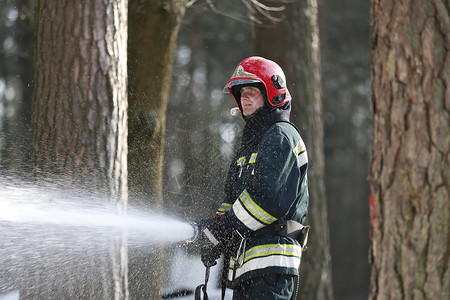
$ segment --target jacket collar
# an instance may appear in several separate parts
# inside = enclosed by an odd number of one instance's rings
[[[272,107],[266,101],[264,106],[257,110],[255,113],[248,117],[244,116],[243,117],[246,124],[243,131],[242,140],[242,146],[246,146],[251,144],[256,143],[260,140],[266,131],[274,124],[278,122],[289,122],[289,119],[291,107],[291,101],[289,101],[278,107]]]

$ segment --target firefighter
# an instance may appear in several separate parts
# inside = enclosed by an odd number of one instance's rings
[[[223,90],[233,96],[245,122],[241,144],[229,169],[225,186],[225,198],[214,218],[199,221],[197,243],[200,247],[202,260],[206,267],[214,265],[221,254],[225,254],[224,273],[229,288],[233,289],[233,299],[294,299],[296,294],[301,256],[305,246],[308,226],[303,226],[307,215],[308,203],[307,169],[308,163],[306,148],[297,129],[289,120],[291,105],[291,96],[286,86],[285,76],[278,64],[265,58],[253,56],[241,61]]]

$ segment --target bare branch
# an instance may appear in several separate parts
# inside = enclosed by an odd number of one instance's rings
[[[211,0],[205,0],[210,8],[214,13],[228,17],[232,19],[247,23],[247,19],[245,16],[228,13],[217,9],[213,3],[212,4]]]
[[[241,0],[241,1],[247,8],[251,15],[252,14],[255,12],[255,10],[252,6],[251,3],[250,3],[246,0]]]
[[[273,16],[266,10],[261,7],[257,5],[255,7],[258,12],[265,17],[274,24],[282,21],[282,18],[278,18]]]
[[[11,52],[1,51],[0,54],[0,58],[1,56],[6,57],[15,57],[24,59],[29,61],[33,61],[33,56],[32,54],[25,51],[17,52]]]
[[[255,23],[259,24],[257,25],[262,25],[263,23],[263,22],[256,18],[252,15],[251,16],[250,14],[249,19]]]
[[[198,1],[199,0],[191,0],[186,3],[186,7],[189,8],[190,7]]]
[[[264,4],[256,0],[250,0],[251,2],[255,4],[255,6],[268,11],[282,11],[287,7],[283,6],[276,7],[270,6],[264,5]]]
[[[259,25],[264,24],[264,18],[274,24],[282,21],[284,16],[278,17],[274,16],[271,12],[280,12],[286,9],[286,6],[282,5],[276,6],[267,5],[259,1],[261,0],[240,0],[246,7],[248,11],[248,15],[246,16],[239,14],[223,11],[216,7],[212,0],[204,0],[206,4],[213,13],[221,15],[241,22],[248,23],[249,20]],[[193,6],[199,0],[189,0],[186,4],[187,7]],[[276,3],[288,3],[293,0],[281,0]],[[258,14],[261,18],[258,18]]]

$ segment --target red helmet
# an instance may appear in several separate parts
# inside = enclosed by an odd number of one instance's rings
[[[262,83],[266,89],[267,95],[267,99],[270,105],[277,106],[291,100],[291,96],[286,86],[286,81],[284,73],[280,66],[276,63],[263,57],[253,56],[244,60],[238,65],[230,79],[225,86],[223,91],[231,93],[235,99],[240,108],[239,102],[233,92],[232,87],[238,85],[254,83]]]

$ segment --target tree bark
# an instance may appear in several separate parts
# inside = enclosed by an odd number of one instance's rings
[[[128,66],[129,70],[129,166],[130,200],[131,204],[160,209],[162,205],[163,152],[166,123],[166,113],[170,84],[173,59],[173,50],[176,42],[177,36],[185,11],[185,1],[179,0],[167,0],[163,1],[149,0],[130,0],[129,11],[129,38],[128,42],[129,56]],[[162,278],[162,264],[164,260],[162,250],[153,249],[152,255],[143,255],[137,252],[130,267],[130,288],[131,298],[138,299],[157,299],[161,298]]]
[[[112,0],[97,1],[93,0],[80,1],[68,0],[41,0],[36,2],[36,15],[35,19],[36,41],[34,52],[35,64],[32,127],[33,125],[31,162],[36,171],[36,175],[57,178],[67,186],[67,184],[104,194],[117,204],[119,213],[125,213],[127,198],[127,91],[126,87],[127,75],[127,0],[118,1]],[[51,287],[41,295],[29,295],[29,297],[46,298],[56,297],[64,298],[76,296],[81,299],[117,299],[128,298],[127,281],[127,250],[125,241],[110,241],[110,253],[104,257],[95,257],[91,264],[100,263],[99,270],[90,270],[93,274],[82,274],[74,275],[76,282],[68,282],[66,287]],[[52,293],[52,288],[59,289],[57,293]]]
[[[324,152],[323,139],[324,133],[323,124],[321,91],[320,58],[318,23],[318,9],[316,0],[306,1],[261,1],[269,6],[285,5],[286,9],[280,14],[274,16],[284,18],[281,22],[272,24],[266,20],[262,26],[255,26],[255,54],[274,60],[281,66],[285,73],[289,90],[293,98],[292,105],[291,121],[298,127],[308,149],[309,163],[308,177],[310,197],[308,223],[311,227],[308,249],[304,254],[301,265],[300,288],[298,299],[333,299],[329,237],[329,233],[327,217],[326,193],[324,181]]]
[[[371,9],[372,19],[371,45],[372,49],[372,76],[373,132],[372,159],[369,172],[370,185],[372,194],[370,199],[371,215],[371,244],[370,261],[372,266],[370,299],[450,299],[449,241],[450,233],[449,201],[450,191],[449,156],[450,140],[450,33],[449,2],[438,0],[429,1],[415,0],[395,1],[373,0]]]
[[[146,196],[144,202],[160,206],[162,199],[162,171],[163,153],[166,113],[170,84],[173,59],[173,51],[179,29],[185,10],[185,1],[177,0],[156,1],[152,0],[130,0],[129,13],[129,39],[128,43],[129,57],[129,164],[130,192]]]

